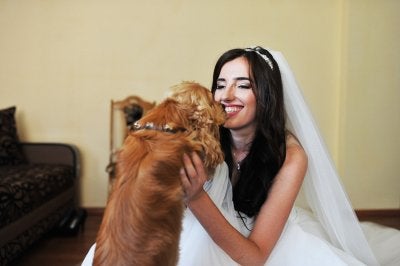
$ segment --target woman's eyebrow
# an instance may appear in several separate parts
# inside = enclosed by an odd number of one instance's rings
[[[233,79],[236,81],[243,81],[241,80],[251,81],[250,78],[246,77],[237,77]],[[218,78],[217,81],[226,81],[226,79],[224,78]]]
[[[235,80],[240,81],[244,80],[251,81],[250,78],[246,77],[239,77],[235,78]]]

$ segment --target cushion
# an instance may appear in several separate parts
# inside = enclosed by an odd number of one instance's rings
[[[15,120],[15,115],[16,107],[15,106],[0,110],[0,166],[9,165],[16,165],[26,163],[19,141]]]
[[[0,166],[0,228],[14,221],[46,203],[66,191],[74,185],[74,176],[73,168],[69,166],[54,164],[26,164],[17,166]]]

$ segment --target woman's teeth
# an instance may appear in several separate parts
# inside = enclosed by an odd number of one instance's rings
[[[232,113],[240,111],[242,108],[243,107],[232,106],[228,106],[230,107],[225,107],[225,112],[228,113]]]

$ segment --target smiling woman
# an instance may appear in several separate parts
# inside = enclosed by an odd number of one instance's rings
[[[361,227],[343,188],[327,149],[288,64],[281,53],[257,48],[227,50],[218,60],[214,69],[212,90],[214,99],[222,104],[229,116],[221,128],[221,142],[225,156],[225,164],[220,165],[211,179],[206,175],[201,160],[194,154],[191,159],[184,158],[185,171],[181,172],[187,207],[181,241],[180,265],[365,265],[396,265],[400,260],[400,256],[394,251],[400,248],[400,231],[368,225]],[[309,211],[294,205],[303,180]],[[378,238],[382,240],[378,245],[372,240]]]

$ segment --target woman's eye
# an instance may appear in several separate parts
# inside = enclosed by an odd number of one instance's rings
[[[250,89],[251,88],[250,84],[240,84],[239,83],[238,88],[245,89]]]
[[[216,85],[216,89],[223,89],[225,86],[226,85],[218,84]]]

